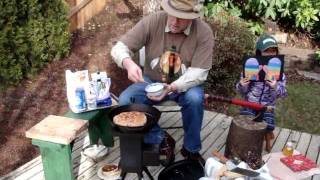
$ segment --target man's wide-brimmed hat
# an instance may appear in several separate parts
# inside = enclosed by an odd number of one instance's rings
[[[170,15],[180,18],[185,19],[195,19],[199,17],[200,17],[200,12],[201,6],[198,2],[197,0],[162,0],[161,5],[164,10]]]

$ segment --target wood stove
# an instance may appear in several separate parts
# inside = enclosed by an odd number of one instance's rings
[[[139,179],[143,179],[143,170],[147,174],[150,179],[154,179],[146,166],[156,166],[160,165],[159,154],[159,145],[154,145],[144,144],[143,141],[144,133],[127,133],[121,132],[113,128],[112,132],[114,136],[119,136],[120,146],[120,158],[119,166],[121,169],[121,176],[123,180],[127,173],[137,173]]]
[[[109,113],[112,127],[112,134],[119,137],[120,145],[120,159],[119,166],[121,169],[121,176],[123,180],[127,173],[137,173],[139,179],[143,179],[143,170],[149,178],[153,180],[153,178],[151,174],[147,168],[147,166],[156,166],[160,165],[159,145],[152,145],[144,143],[144,137],[145,133],[149,131],[158,121],[162,113],[154,107],[142,104],[130,104],[132,105],[121,106],[113,108]],[[129,112],[134,111],[144,112],[147,117],[147,122],[145,126],[136,128],[122,127],[117,125],[113,123],[113,117],[123,112]]]

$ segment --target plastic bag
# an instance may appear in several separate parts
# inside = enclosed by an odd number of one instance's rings
[[[111,79],[107,77],[107,76],[106,72],[99,72],[91,74],[92,79],[91,86],[91,91],[93,90],[92,94],[96,94],[96,98],[97,106],[110,106],[112,103],[109,90],[110,90],[111,83]]]
[[[88,70],[79,71],[75,72],[71,72],[70,70],[66,70],[66,83],[67,97],[70,109],[75,113],[83,112],[87,109],[86,100],[86,96],[88,95],[89,89],[88,91],[89,83],[89,79]]]

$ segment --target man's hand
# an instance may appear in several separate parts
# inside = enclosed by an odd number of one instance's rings
[[[272,89],[276,89],[277,85],[277,81],[275,80],[267,80],[266,82]]]
[[[125,58],[122,63],[124,68],[127,70],[128,74],[128,79],[135,83],[140,82],[144,82],[143,76],[142,75],[142,71],[140,67],[130,58]]]
[[[164,88],[163,93],[159,96],[148,96],[149,99],[155,101],[159,101],[163,100],[163,98],[169,94],[169,93],[174,91],[176,90],[176,86],[174,84],[168,85],[169,84],[164,84]]]
[[[241,78],[240,83],[241,86],[246,87],[249,85],[250,81],[248,78]]]

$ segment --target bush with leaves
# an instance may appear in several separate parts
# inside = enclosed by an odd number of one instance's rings
[[[316,51],[315,56],[315,64],[318,66],[320,66],[320,49]]]
[[[320,39],[320,0],[239,0],[205,0],[205,9],[208,11],[204,14],[210,17],[217,11],[223,9],[229,12],[229,14],[237,16],[252,21],[248,25],[250,26],[252,31],[259,35],[260,27],[263,18],[268,18],[273,20],[278,21],[289,28],[294,28],[306,32],[312,36],[316,38]]]
[[[242,15],[242,13],[239,7],[232,3],[232,1],[227,1],[223,2],[221,1],[213,3],[214,2],[206,3],[205,2],[205,6],[203,8],[203,12],[204,16],[209,17],[215,17],[222,13],[226,13],[227,15],[237,17],[241,17]],[[262,34],[264,31],[264,26],[261,20],[248,20],[248,22],[246,22],[246,25],[252,33],[258,36]]]
[[[207,18],[206,21],[211,27],[214,33],[215,43],[213,51],[213,63],[212,68],[209,73],[205,86],[206,92],[223,95],[230,96],[234,95],[235,91],[235,83],[239,80],[242,67],[242,60],[243,56],[248,55],[252,55],[254,52],[255,40],[255,36],[250,32],[245,23],[241,19],[236,17],[230,16],[224,12],[220,12],[215,18]]]
[[[11,0],[9,1],[0,1],[0,80],[0,84],[5,85],[17,83],[18,81],[35,73],[47,63],[53,60],[61,58],[69,52],[70,42],[70,37],[68,29],[69,25],[67,17],[67,8],[64,0],[49,0],[45,1],[33,0]]]

